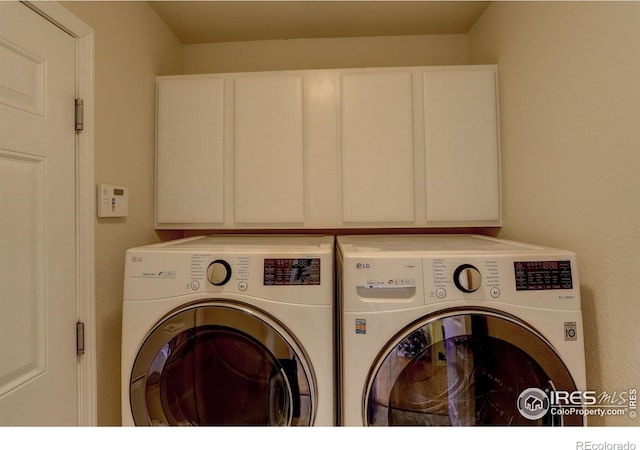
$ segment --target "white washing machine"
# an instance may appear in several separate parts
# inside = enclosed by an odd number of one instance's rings
[[[334,361],[334,238],[322,236],[272,236],[203,236],[129,249],[126,253],[122,341],[122,420],[124,425],[277,425],[290,426],[331,425],[335,424]]]
[[[336,238],[340,317],[339,373],[340,423],[347,426],[440,425],[584,425],[580,412],[580,391],[586,389],[582,317],[576,257],[570,252],[475,235],[404,235],[400,236],[344,236]]]

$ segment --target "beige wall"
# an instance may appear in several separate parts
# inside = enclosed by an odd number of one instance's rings
[[[466,64],[468,56],[466,35],[442,35],[424,36],[409,36],[349,38],[296,39],[189,45],[184,46],[185,73],[203,73],[336,68]]]
[[[96,219],[96,313],[97,331],[98,425],[120,425],[120,349],[124,253],[127,248],[157,241],[158,237],[154,230],[154,157],[155,75],[182,73],[182,44],[145,2],[72,2],[62,4],[95,31],[95,175],[97,183],[109,183],[129,186],[129,216],[125,219]]]
[[[496,2],[489,7],[468,35],[471,63],[498,63],[500,81],[504,226],[499,236],[570,249],[578,254],[584,315],[588,388],[597,391],[619,392],[640,386],[640,339],[636,338],[640,326],[639,275],[640,232],[640,3],[588,2]],[[593,425],[638,425],[626,416],[622,418],[591,419]]]

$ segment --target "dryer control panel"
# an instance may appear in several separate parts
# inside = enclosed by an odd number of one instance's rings
[[[169,255],[151,250],[132,249],[127,251],[127,257],[125,267],[125,301],[149,300],[190,295],[216,297],[222,295],[246,295],[285,303],[324,305],[333,303],[333,298],[324,294],[331,291],[333,286],[333,255],[329,252],[320,254],[306,253],[297,258],[295,254],[279,255],[252,255],[229,252],[174,252]]]
[[[303,285],[320,285],[321,281],[321,262],[320,258],[264,258],[263,281],[264,286],[280,286]]]
[[[190,274],[190,289],[196,291],[203,287],[202,282],[207,282],[213,287],[220,287],[225,286],[233,281],[233,287],[241,291],[246,290],[245,286],[248,280],[249,274],[249,266],[250,258],[242,255],[226,255],[222,256],[204,253],[196,253],[191,255]]]

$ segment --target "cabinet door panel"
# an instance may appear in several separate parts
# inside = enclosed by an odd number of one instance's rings
[[[343,223],[386,223],[413,222],[415,218],[414,193],[413,101],[411,72],[386,72],[345,74],[342,78],[342,143]]]
[[[495,68],[484,68],[434,70],[423,73],[424,89],[424,113],[426,164],[426,207],[428,223],[500,222],[500,188],[497,101]]]
[[[304,199],[303,110],[302,77],[297,75],[244,76],[235,80],[234,163],[234,193],[235,222],[241,224],[304,223]]]
[[[195,224],[215,224],[224,222],[223,191],[223,165],[224,81],[220,79],[195,78],[193,79],[166,79],[158,81],[157,92],[157,140],[156,219],[159,225],[176,223]]]

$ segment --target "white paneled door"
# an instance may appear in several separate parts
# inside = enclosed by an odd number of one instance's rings
[[[412,86],[412,75],[410,71],[392,72],[370,72],[344,74],[342,81],[342,132],[343,222],[350,223],[414,224],[415,220],[413,97]]]
[[[74,103],[76,82],[76,39],[21,3],[0,1],[0,425],[78,425],[78,390],[75,324],[77,319],[76,166]]]

